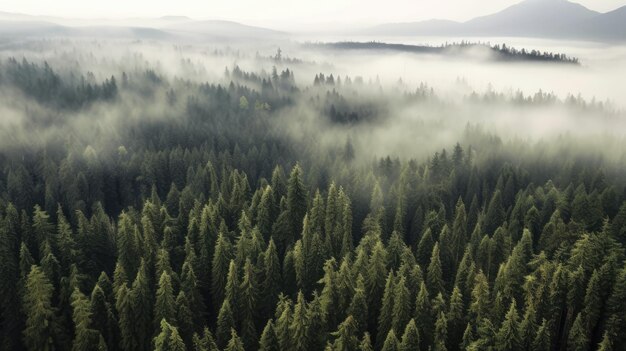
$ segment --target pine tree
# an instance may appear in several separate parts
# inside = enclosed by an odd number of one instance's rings
[[[356,335],[357,329],[358,328],[352,316],[348,316],[339,326],[337,331],[332,333],[336,338],[333,344],[333,351],[356,351],[359,346],[359,341]]]
[[[93,350],[98,343],[99,333],[92,328],[92,315],[90,303],[86,296],[79,291],[76,287],[71,296],[72,300],[71,305],[73,309],[73,318],[75,336],[74,337],[72,349],[74,351]]]
[[[446,351],[447,349],[446,345],[447,335],[447,320],[444,311],[439,312],[435,325],[435,334],[434,341],[433,350],[438,351]]]
[[[486,233],[490,234],[495,232],[496,229],[504,222],[505,218],[505,209],[503,208],[502,197],[500,190],[496,190],[491,199],[487,208],[483,227]]]
[[[152,326],[153,320],[152,316],[153,308],[153,303],[151,297],[152,293],[149,285],[147,269],[146,265],[142,259],[137,275],[132,285],[132,289],[129,294],[130,296],[133,315],[133,331],[137,338],[137,350],[148,350],[150,346],[150,342],[152,334]]]
[[[394,286],[394,276],[393,272],[389,272],[387,278],[380,311],[378,317],[378,322],[376,338],[376,345],[378,349],[380,349],[389,331],[392,327],[393,317]]]
[[[517,313],[515,300],[513,300],[509,310],[505,317],[505,319],[496,335],[496,349],[504,351],[509,351],[518,350],[520,342],[518,326],[519,322],[518,320],[519,318]]]
[[[613,344],[611,340],[610,336],[608,332],[605,332],[603,336],[602,340],[598,345],[598,351],[612,351],[613,349]]]
[[[217,344],[220,348],[224,348],[227,344],[230,339],[231,335],[231,329],[235,328],[235,322],[229,300],[225,299],[220,309],[217,320],[217,324],[216,331],[215,335]]]
[[[426,228],[418,244],[416,254],[418,262],[422,267],[428,266],[433,249],[435,244],[433,240],[432,235],[430,228]]]
[[[224,351],[245,351],[244,345],[242,341],[239,337],[234,329],[231,329],[231,337]]]
[[[364,333],[367,328],[368,318],[368,310],[367,299],[365,293],[365,285],[363,276],[360,273],[357,279],[357,285],[351,302],[348,311],[348,315],[352,315],[358,327],[357,334],[360,335]]]
[[[433,320],[431,312],[431,304],[428,291],[424,282],[421,282],[420,290],[416,298],[414,319],[421,337],[421,348],[424,349],[432,343],[432,328]]]
[[[326,320],[322,305],[322,300],[318,294],[314,292],[312,301],[309,304],[307,311],[307,317],[308,323],[306,331],[306,338],[308,341],[308,350],[313,350],[322,349],[326,342],[327,335],[326,334],[327,327],[325,319]]]
[[[406,286],[406,280],[404,276],[400,277],[400,281],[396,283],[393,296],[394,302],[392,312],[392,328],[399,333],[404,330],[404,328],[410,319],[411,315],[411,303],[408,289]]]
[[[208,328],[205,327],[203,331],[202,336],[194,332],[193,341],[193,350],[196,351],[219,351],[219,350],[213,336]]]
[[[568,350],[579,351],[584,351],[588,350],[589,346],[589,340],[588,333],[585,327],[582,315],[579,313],[576,318],[570,330],[568,335],[567,344]]]
[[[462,331],[464,327],[465,323],[464,316],[465,318],[463,300],[460,289],[456,286],[453,289],[450,299],[448,311],[447,310],[446,314],[448,321],[448,326],[449,334],[448,332],[449,344],[450,346],[454,345],[458,345],[461,343],[462,335]]]
[[[432,252],[430,262],[428,266],[427,273],[427,284],[430,289],[435,295],[439,293],[445,295],[446,293],[442,276],[442,270],[440,258],[439,244],[435,242]]]
[[[20,249],[18,233],[19,215],[13,204],[9,203],[5,210],[5,216],[3,220],[0,220],[0,263],[0,281],[3,281],[0,285],[0,347],[8,350],[17,349],[19,343],[23,320],[19,292],[23,283],[20,277],[20,257],[19,253]],[[23,262],[30,268],[31,262]],[[28,256],[24,258],[28,261]]]
[[[156,292],[156,299],[154,307],[154,319],[157,332],[161,329],[161,321],[164,319],[170,323],[176,323],[176,307],[171,280],[170,276],[164,271],[161,275],[158,284],[158,288]]]
[[[453,264],[456,266],[461,258],[465,244],[468,242],[467,229],[467,215],[466,211],[465,206],[461,198],[459,198],[456,206],[455,213],[455,217],[452,228],[452,246],[451,250],[453,254]]]
[[[186,347],[176,328],[172,326],[164,319],[160,323],[161,332],[154,338],[155,351],[185,351]]]
[[[233,259],[232,254],[232,246],[228,239],[227,235],[221,230],[215,245],[215,249],[212,262],[211,277],[211,291],[213,299],[213,304],[216,306],[220,306],[224,298],[227,280],[227,274],[229,270],[230,261]]]
[[[600,274],[598,270],[594,270],[588,283],[584,300],[583,316],[585,317],[585,329],[593,331],[600,318],[603,307],[603,297],[601,293],[602,288]]]
[[[51,303],[53,295],[54,289],[49,280],[42,271],[40,267],[33,265],[27,278],[23,300],[23,308],[26,318],[26,325],[23,334],[25,347],[31,351],[43,351],[54,350],[54,324],[55,312]]]
[[[370,256],[367,270],[366,281],[368,304],[369,309],[375,311],[380,311],[381,301],[382,295],[385,288],[385,281],[387,276],[386,261],[386,252],[381,242],[377,242]],[[370,314],[370,325],[377,325],[372,322],[375,318],[374,314]]]
[[[257,301],[258,292],[255,273],[251,261],[247,258],[244,267],[243,279],[239,287],[240,292],[238,296],[239,307],[238,311],[241,316],[241,334],[243,342],[247,349],[255,349],[258,338],[255,323],[257,319],[257,310],[258,306]]]
[[[386,337],[382,347],[380,351],[399,351],[400,349],[400,343],[397,338],[393,329],[390,329]]]
[[[259,343],[259,351],[280,351],[280,345],[278,341],[278,338],[275,331],[274,326],[272,319],[269,319],[261,335]]]
[[[307,327],[309,323],[307,313],[307,304],[304,297],[304,294],[300,291],[297,297],[297,302],[294,307],[293,317],[292,322],[290,327],[290,331],[293,343],[293,349],[298,351],[307,350],[308,345],[310,340],[307,339]]]
[[[365,332],[361,342],[359,345],[359,351],[374,351],[374,349],[371,342],[370,335],[368,332]]]
[[[115,347],[119,344],[118,339],[119,332],[118,329],[118,323],[113,312],[112,308],[104,291],[99,285],[106,285],[105,279],[99,279],[99,281],[94,287],[91,294],[90,307],[93,316],[92,320],[94,329],[99,332],[104,339],[106,345],[110,345],[112,349],[115,345]]]
[[[420,338],[418,330],[414,319],[411,319],[406,325],[401,341],[399,351],[420,351]]]
[[[475,280],[474,287],[472,291],[470,308],[469,309],[473,316],[473,321],[478,322],[484,318],[488,317],[490,312],[490,297],[489,286],[487,280],[485,276],[481,271],[476,275]]]
[[[537,330],[536,335],[532,343],[532,350],[545,351],[551,350],[551,340],[550,327],[547,320],[543,319],[542,323]]]
[[[264,270],[263,275],[264,279],[261,285],[264,297],[262,306],[263,316],[269,316],[277,301],[281,288],[282,282],[280,264],[280,260],[278,256],[277,248],[273,239],[270,239],[267,249],[264,255]]]
[[[130,294],[131,292],[125,284],[122,284],[116,294],[116,306],[119,322],[119,326],[121,337],[120,345],[122,350],[137,350],[139,343],[134,332],[135,324],[134,325],[135,318]]]
[[[293,168],[288,179],[287,190],[287,217],[289,220],[289,227],[291,235],[295,236],[302,232],[302,222],[307,210],[307,193],[303,181],[303,172],[299,164],[296,164]]]
[[[189,345],[191,344],[193,331],[194,329],[193,314],[191,310],[190,303],[188,300],[184,291],[180,291],[176,299],[175,306],[176,304],[176,314],[175,319],[177,322],[178,329],[180,330],[180,334],[184,342]]]
[[[281,296],[277,305],[275,316],[277,320],[275,328],[281,350],[285,350],[290,348],[292,339],[291,336],[290,329],[292,322],[292,302],[281,295]]]

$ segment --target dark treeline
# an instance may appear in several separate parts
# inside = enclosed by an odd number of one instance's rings
[[[572,152],[566,139],[546,144],[510,143],[468,126],[462,140],[424,160],[392,156],[374,158],[375,144],[365,151],[346,141],[319,152],[318,145],[292,140],[276,127],[280,113],[304,97],[325,115],[335,107],[326,123],[364,123],[350,115],[350,94],[341,95],[324,75],[311,87],[297,87],[291,70],[249,74],[236,67],[226,73],[229,84],[171,81],[151,70],[123,74],[123,79],[89,83],[106,92],[114,83],[115,93],[101,102],[112,108],[131,97],[149,104],[162,92],[170,118],[119,121],[118,134],[87,144],[54,137],[40,144],[3,149],[0,158],[0,348],[4,350],[296,350],[300,351],[333,350],[610,350],[623,348],[626,328],[626,194],[623,165],[599,154]],[[67,104],[57,92],[59,84],[81,96],[83,83],[31,83],[70,79],[41,66],[11,61],[18,73],[0,83],[14,85],[32,99],[53,109],[80,108],[85,102]],[[435,99],[431,89],[426,86],[398,98],[409,100]],[[368,162],[357,162],[363,152],[370,157]]]
[[[562,53],[542,52],[534,49],[529,51],[523,48],[519,50],[506,44],[498,45],[500,44],[493,45],[482,43],[475,43],[462,41],[458,43],[448,43],[438,46],[420,45],[395,44],[380,42],[347,42],[325,43],[307,43],[304,47],[319,48],[323,48],[337,50],[383,50],[422,54],[461,55],[459,56],[467,55],[469,49],[485,49],[490,53],[494,55],[491,59],[498,61],[512,61],[531,62],[535,61],[544,62],[550,62],[572,64],[579,64],[578,58],[568,56]]]

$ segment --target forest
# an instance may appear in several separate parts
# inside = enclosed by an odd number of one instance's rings
[[[437,54],[447,56],[471,57],[472,50],[482,50],[491,55],[489,59],[495,61],[515,61],[522,62],[535,61],[572,64],[579,65],[579,59],[575,57],[569,57],[565,54],[534,50],[518,49],[502,44],[492,45],[488,43],[462,41],[458,43],[447,43],[439,46],[419,45],[395,44],[380,42],[345,42],[323,43],[307,43],[307,47],[341,50],[374,50],[393,51],[420,54]]]
[[[346,75],[323,64],[290,57],[227,48],[197,52],[184,48],[137,47],[137,52],[99,56],[110,47],[103,43],[70,43],[65,54],[57,43],[35,42],[19,56],[11,49],[0,54],[1,127],[0,137],[0,350],[352,351],[475,350],[623,350],[626,343],[626,154],[623,138],[610,136],[606,130],[618,128],[625,114],[612,104],[575,95],[475,90],[460,78],[455,87],[458,97],[424,83],[382,82],[375,76]],[[568,123],[592,134],[543,131],[542,139],[532,139],[532,122],[547,116],[567,115]],[[490,126],[523,122],[528,134],[510,135]],[[578,61],[552,55],[548,60]]]

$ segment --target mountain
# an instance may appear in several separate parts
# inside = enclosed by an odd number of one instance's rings
[[[405,36],[409,35],[464,36],[517,36],[551,38],[582,39],[605,41],[626,41],[626,6],[604,14],[589,9],[579,4],[564,0],[525,0],[494,14],[478,17],[462,23],[453,21],[435,20],[407,23],[392,23],[384,24],[364,30],[362,34],[386,36],[391,35]]]
[[[559,37],[565,34],[578,23],[589,20],[601,13],[590,10],[579,4],[563,0],[527,0],[494,14],[476,18],[464,23],[462,28],[472,35],[492,35],[496,33],[500,36],[542,36]]]
[[[592,39],[597,38],[603,38],[614,41],[624,41],[626,37],[626,5],[613,11],[596,16],[578,24],[578,35],[583,38],[588,38]]]
[[[71,19],[42,16],[36,16],[0,11],[0,38],[16,39],[22,37],[93,37],[139,39],[151,40],[202,41],[209,39],[251,39],[284,37],[285,33],[264,28],[251,26],[231,21],[212,20],[200,21],[184,16],[166,16],[158,18],[139,18],[112,20],[97,20]]]

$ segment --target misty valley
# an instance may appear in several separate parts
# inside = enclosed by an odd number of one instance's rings
[[[534,37],[528,33],[507,38],[492,35],[458,39],[470,22],[428,37],[398,35],[408,24],[386,27],[382,37],[369,32],[332,36],[300,36],[223,21],[206,22],[170,17],[133,25],[79,26],[44,18],[14,18],[0,12],[0,350],[352,351],[543,350],[624,350],[626,343],[626,184],[626,51],[620,43],[575,41],[568,37]]]

